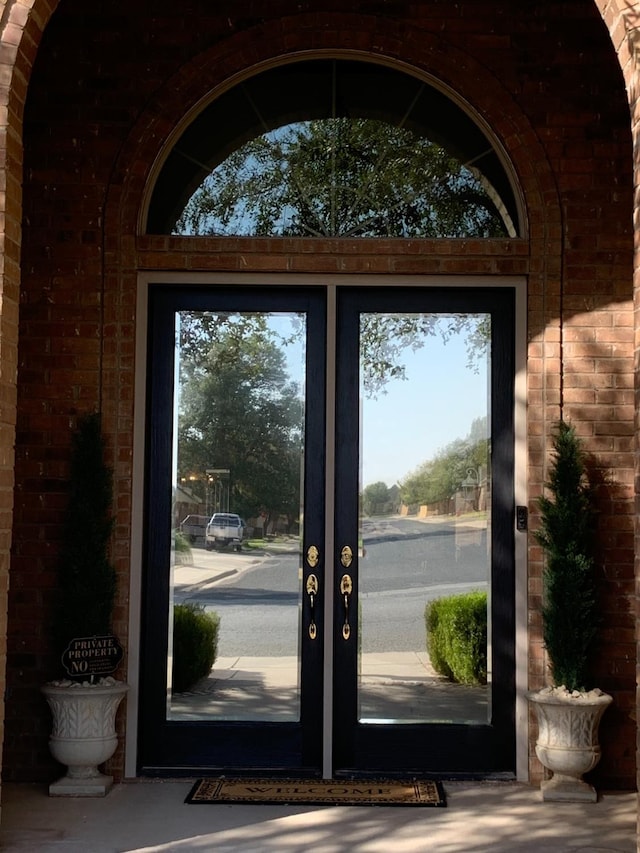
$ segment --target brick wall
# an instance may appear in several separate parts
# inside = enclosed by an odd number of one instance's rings
[[[613,0],[613,2],[597,2],[610,34],[622,70],[630,104],[632,134],[634,141],[638,139],[640,132],[640,84],[637,61],[639,39],[640,7],[637,3],[629,5]],[[640,600],[640,532],[638,521],[640,514],[640,480],[638,464],[638,437],[640,433],[639,378],[638,371],[640,344],[640,268],[637,249],[639,241],[637,212],[640,205],[640,186],[639,161],[636,143],[633,161],[634,175],[634,220],[635,224],[634,243],[636,250],[634,254],[634,361],[636,366],[635,389],[635,437],[634,448],[636,459],[635,474],[636,478],[635,531],[636,599],[635,619],[636,625],[636,641],[640,642],[638,630],[640,612],[638,608]],[[640,645],[636,657],[637,683],[640,684]],[[636,756],[640,755],[640,727],[637,731],[638,738]],[[640,789],[640,762],[637,762],[637,772],[638,786]]]
[[[14,525],[8,640],[9,656],[5,779],[49,779],[54,770],[46,745],[48,715],[37,689],[52,672],[48,627],[71,426],[79,412],[102,405],[116,476],[117,527],[113,546],[120,579],[116,631],[126,643],[131,492],[135,270],[145,269],[517,274],[529,276],[528,335],[529,488],[532,505],[544,479],[550,428],[562,411],[578,425],[601,473],[600,504],[605,642],[598,664],[599,683],[617,699],[602,725],[605,758],[597,773],[607,786],[629,786],[634,779],[635,628],[633,464],[632,155],[628,109],[619,66],[596,7],[577,1],[516,10],[496,2],[381,4],[375,15],[361,2],[237,2],[172,4],[142,0],[133,7],[118,0],[89,8],[84,0],[62,0],[44,35],[31,80],[25,119],[25,168]],[[479,111],[509,152],[524,193],[529,228],[522,240],[482,242],[362,243],[206,240],[200,245],[176,238],[134,236],[149,173],[163,143],[191,105],[232,76],[259,62],[302,50],[360,50],[414,64],[451,85]],[[539,620],[541,554],[530,547],[530,683],[535,688],[545,678]],[[49,7],[43,4],[31,21],[45,21]],[[121,770],[122,752],[112,761],[115,773]],[[38,44],[34,33],[24,45]]]
[[[6,668],[7,632],[8,628],[7,607],[14,494],[14,454],[16,411],[16,383],[18,352],[18,317],[20,270],[22,203],[22,120],[27,83],[43,25],[48,17],[48,4],[42,3],[42,15],[32,15],[31,1],[5,3],[0,18],[0,321],[0,695],[7,696]],[[0,710],[0,756],[4,740],[4,702]]]

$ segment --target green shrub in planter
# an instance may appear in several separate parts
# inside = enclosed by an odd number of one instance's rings
[[[54,613],[54,637],[61,655],[72,639],[109,635],[112,628],[112,614],[116,592],[116,570],[110,558],[110,543],[114,525],[112,510],[112,469],[105,463],[106,445],[102,430],[100,413],[94,413],[78,417],[77,428],[71,436],[69,495],[59,559],[56,609]]]
[[[465,684],[486,684],[487,678],[487,593],[477,591],[466,594],[450,596],[434,600],[428,603],[425,609],[425,616],[427,635],[427,648],[432,665],[437,672],[454,681]]]
[[[544,495],[538,499],[542,526],[533,534],[545,552],[543,617],[543,642],[548,654],[553,683],[557,686],[563,685],[569,690],[584,691],[593,685],[590,670],[600,622],[595,557],[595,493],[589,480],[587,462],[581,439],[570,424],[560,421],[556,426],[553,444],[554,452],[546,486],[551,497]]]
[[[218,637],[220,618],[216,612],[207,612],[202,606],[191,604],[182,604],[174,606],[172,686],[173,692],[182,692],[189,689],[195,682],[209,674],[217,657]]]

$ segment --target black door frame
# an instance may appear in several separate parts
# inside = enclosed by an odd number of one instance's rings
[[[515,291],[510,288],[381,288],[363,293],[362,288],[343,287],[339,292],[337,363],[337,401],[359,401],[358,363],[359,359],[359,310],[393,312],[491,313],[492,320],[491,367],[491,409],[492,483],[491,498],[492,718],[488,725],[450,724],[362,724],[357,722],[358,625],[355,619],[348,642],[342,638],[339,618],[334,620],[334,712],[333,765],[334,773],[399,772],[424,773],[485,777],[498,773],[515,774],[516,752],[515,588],[514,489]],[[334,565],[339,566],[341,545],[358,541],[358,466],[353,464],[350,448],[358,448],[359,420],[357,407],[346,416],[336,415],[336,470],[342,473],[336,492],[335,543]],[[357,601],[358,549],[354,547],[354,562],[350,571],[354,583],[353,600]],[[334,582],[334,607],[339,614],[343,598],[338,582]]]
[[[227,725],[228,745],[221,764],[219,751],[214,755],[203,749],[202,737],[208,723],[192,723],[188,735],[177,737],[169,729],[159,734],[158,724],[153,722],[153,707],[165,708],[166,693],[163,688],[161,693],[148,679],[153,672],[158,683],[159,671],[167,665],[158,652],[164,642],[161,632],[146,630],[141,645],[143,668],[139,708],[139,745],[138,764],[139,772],[149,775],[164,775],[182,768],[186,774],[195,767],[200,770],[246,766],[268,767],[270,773],[292,768],[313,773],[319,772],[322,748],[316,735],[319,726],[322,733],[322,699],[317,690],[303,715],[304,724],[300,725],[291,748],[291,732],[284,732],[288,724],[259,724],[268,726],[269,749],[263,760],[255,760],[256,752],[264,751],[264,733],[260,734],[255,727],[232,724]],[[494,667],[509,666],[511,673],[511,680],[500,680],[495,698],[499,707],[510,706],[511,710],[506,725],[510,732],[506,749],[503,742],[493,745],[500,755],[498,762],[483,759],[477,775],[486,775],[502,767],[514,768],[515,740],[514,710],[515,706],[514,618],[513,537],[513,458],[514,288],[490,287],[484,288],[440,288],[448,310],[453,310],[452,294],[458,294],[458,299],[469,299],[458,309],[468,311],[475,300],[481,300],[485,311],[487,295],[492,294],[497,300],[495,309],[510,318],[504,327],[509,331],[496,342],[492,363],[508,365],[509,378],[504,375],[511,390],[510,406],[505,414],[509,436],[504,436],[499,444],[503,449],[493,462],[496,479],[501,468],[509,473],[507,490],[500,495],[499,502],[504,511],[498,524],[502,531],[505,555],[510,555],[511,569],[508,600],[498,607],[495,617],[508,629],[509,641],[498,649],[494,643]],[[149,409],[167,404],[167,389],[172,387],[172,359],[163,364],[152,358],[154,343],[168,334],[167,315],[172,312],[176,298],[182,308],[208,307],[212,288],[217,293],[225,292],[237,302],[238,293],[242,292],[251,302],[252,310],[261,310],[253,299],[257,296],[259,304],[270,305],[264,310],[275,310],[268,294],[278,293],[289,311],[296,291],[318,292],[326,290],[321,283],[317,288],[285,286],[281,288],[222,287],[218,286],[189,288],[181,284],[171,285],[159,284],[149,287],[155,298],[149,308],[149,334],[147,362],[154,367],[149,372],[148,393]],[[158,608],[168,608],[168,593],[164,593],[160,585],[149,584],[149,578],[155,576],[168,558],[168,533],[157,526],[158,520],[171,517],[166,504],[168,497],[158,499],[153,488],[148,488],[144,516],[151,520],[146,529],[155,531],[152,537],[146,531],[144,546],[147,557],[144,572],[148,585],[143,607],[143,619],[146,625]],[[341,741],[346,731],[342,724],[332,728],[338,754],[347,755],[347,760],[340,759],[340,768],[363,772],[368,768],[359,766],[358,754],[375,754],[380,728],[373,733],[358,725],[350,734],[356,747],[350,754]],[[152,472],[157,454],[169,453],[170,443],[160,424],[152,416],[148,422],[146,454],[148,475]],[[324,393],[318,393],[325,388],[324,359],[316,358],[312,370],[316,371],[314,382],[316,404],[308,413],[308,423],[324,424],[323,411],[325,407]],[[321,541],[324,518],[321,507],[316,515],[319,525],[314,531],[307,525],[304,549],[313,541]],[[465,755],[471,749],[479,749],[474,733],[469,731],[463,739]],[[164,754],[162,760],[147,758],[154,753],[149,747],[159,736]],[[197,765],[184,764],[184,749],[200,756]],[[314,453],[324,457],[324,434],[321,441],[316,430]],[[307,487],[309,494],[321,494],[325,484],[319,480]],[[338,422],[336,445],[337,455],[345,444]],[[305,653],[309,661],[317,658],[320,643]],[[395,286],[390,297],[395,310],[398,305],[399,289]],[[343,691],[343,682],[339,678],[333,693],[334,697]],[[336,524],[335,543],[340,542],[345,536]],[[337,360],[339,366],[345,356],[340,342]],[[391,738],[391,753],[401,746]],[[410,732],[410,727],[404,725],[402,742]],[[350,287],[339,285],[338,290],[346,294]],[[470,776],[469,770],[460,769],[460,775]],[[315,732],[305,738],[303,731],[311,732],[314,724]],[[323,620],[316,609],[316,619],[321,625]],[[305,519],[310,526],[312,517],[309,513]],[[449,767],[451,773],[459,772],[456,767]],[[363,292],[362,287],[354,287],[353,291]],[[415,294],[419,288],[405,289]],[[348,679],[349,667],[349,663],[344,670]],[[333,642],[335,649],[338,639],[335,635]],[[326,316],[321,323],[326,328]],[[385,767],[385,773],[393,768]]]
[[[152,284],[149,289],[147,359],[148,369],[145,483],[145,510],[140,699],[138,721],[138,772],[144,775],[191,774],[195,771],[233,772],[237,768],[266,768],[275,773],[290,769],[318,776],[321,772],[322,740],[322,700],[323,646],[320,636],[314,641],[303,630],[301,641],[301,676],[306,690],[302,691],[299,723],[252,722],[166,721],[168,627],[171,525],[171,497],[172,419],[165,414],[173,411],[175,312],[181,310],[305,311],[308,323],[307,384],[317,390],[307,401],[305,416],[305,456],[317,463],[306,467],[304,507],[313,506],[312,496],[322,494],[324,487],[324,434],[325,386],[323,344],[326,337],[325,288],[313,287],[289,288],[185,287],[180,285]],[[314,512],[306,512],[304,551],[324,534],[323,505],[316,505]],[[316,598],[315,619],[319,625],[324,619],[323,595]],[[322,580],[324,560],[313,569]],[[305,619],[308,619],[309,601],[304,597]]]

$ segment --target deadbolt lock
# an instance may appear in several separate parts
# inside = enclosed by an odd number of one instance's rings
[[[351,547],[345,544],[341,551],[341,555],[340,559],[341,563],[344,568],[349,568],[353,560],[353,553]]]

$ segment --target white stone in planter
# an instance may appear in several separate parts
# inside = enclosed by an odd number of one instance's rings
[[[50,750],[54,758],[68,767],[66,775],[49,786],[49,796],[97,797],[106,795],[113,782],[113,777],[100,773],[98,766],[109,759],[114,753],[117,746],[115,720],[118,706],[128,690],[128,685],[111,678],[106,678],[95,684],[66,681],[51,682],[41,688],[53,715],[53,726],[49,742]]]

